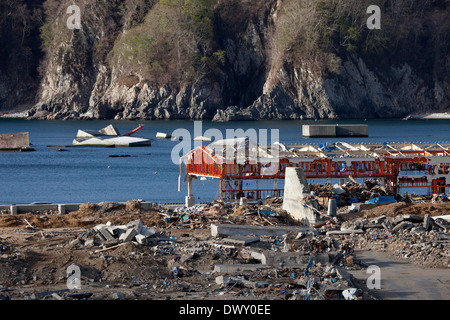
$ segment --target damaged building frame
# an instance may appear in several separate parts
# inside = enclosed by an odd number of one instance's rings
[[[236,138],[216,141],[206,146],[199,146],[183,156],[180,162],[180,180],[183,167],[188,185],[188,194],[186,198],[186,206],[191,206],[195,204],[192,188],[193,179],[205,177],[220,179],[219,192],[221,200],[260,199],[276,196],[283,196],[284,188],[278,188],[278,180],[285,181],[286,167],[301,167],[307,179],[344,179],[349,178],[376,179],[390,191],[397,194],[413,188],[425,189],[427,194],[438,194],[448,192],[450,185],[450,143],[393,143],[349,144],[341,141],[331,144],[307,144],[286,146],[277,142],[269,146],[261,146],[247,138]],[[264,181],[272,181],[272,188],[259,188],[258,183]],[[256,188],[244,188],[245,182],[255,181]]]

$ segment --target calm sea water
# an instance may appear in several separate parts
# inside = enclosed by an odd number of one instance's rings
[[[187,193],[187,183],[181,183],[181,192],[178,192],[179,165],[173,162],[171,156],[173,148],[180,145],[177,141],[156,139],[156,132],[172,133],[177,129],[187,129],[194,136],[194,121],[146,121],[142,122],[126,121],[29,121],[17,119],[0,119],[0,133],[29,132],[31,142],[36,152],[0,152],[0,204],[23,204],[35,202],[68,203],[77,203],[109,201],[123,202],[134,199],[163,203],[172,202],[184,202],[184,198]],[[450,142],[450,120],[417,120],[411,121],[391,120],[341,121],[297,121],[217,122],[201,121],[203,132],[211,128],[219,129],[226,138],[226,129],[258,130],[268,130],[269,140],[271,130],[279,129],[279,142],[286,144],[328,142],[344,141],[349,143],[380,142]],[[152,147],[112,148],[87,147],[79,148],[69,148],[47,147],[51,145],[70,145],[75,137],[78,129],[100,129],[112,123],[121,134],[131,131],[142,123],[145,127],[133,136],[152,139]],[[306,139],[302,137],[302,125],[311,123],[364,123],[369,125],[369,138],[314,138]],[[193,190],[198,202],[210,201],[216,198],[219,185],[218,180],[195,180]],[[130,157],[108,157],[111,155],[130,155]],[[57,149],[68,150],[63,152]]]

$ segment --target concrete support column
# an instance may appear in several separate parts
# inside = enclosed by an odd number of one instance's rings
[[[11,205],[10,208],[10,214],[12,215],[16,215],[17,213],[17,209],[16,205]]]
[[[188,194],[185,198],[185,205],[186,207],[190,207],[194,206],[195,202],[195,197],[193,196],[192,187],[193,177],[190,175],[189,174],[188,181]]]
[[[244,195],[242,193],[243,189],[243,181],[241,180],[239,180],[237,181],[238,185],[238,196],[241,197]]]
[[[195,197],[193,196],[186,196],[185,199],[185,206],[187,207],[191,207],[195,205]]]
[[[188,178],[188,196],[192,196],[192,179],[193,179],[191,175],[189,175]]]
[[[220,187],[220,196],[221,200],[225,200],[225,196],[226,184],[226,180],[222,179],[221,178]]]
[[[58,204],[58,210],[59,214],[65,214],[67,213],[65,205],[62,204]]]

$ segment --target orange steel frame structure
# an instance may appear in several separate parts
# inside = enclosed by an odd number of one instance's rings
[[[345,150],[339,153],[317,156],[313,156],[309,153],[302,156],[301,152],[293,153],[280,153],[278,163],[269,164],[273,170],[272,174],[264,173],[263,169],[269,167],[266,163],[246,161],[242,163],[228,161],[224,162],[206,147],[198,147],[185,156],[185,168],[187,176],[199,176],[216,178],[220,179],[220,193],[221,199],[238,199],[242,197],[262,199],[263,195],[272,196],[282,196],[284,189],[255,189],[243,190],[241,182],[252,180],[273,180],[284,179],[286,167],[302,167],[307,179],[338,179],[349,178],[378,179],[383,181],[387,189],[397,194],[403,189],[414,188],[428,188],[428,194],[435,194],[446,193],[446,189],[450,187],[450,146],[443,147],[439,144],[440,148],[433,148],[414,150],[402,150],[396,147],[386,148],[378,148],[376,156],[361,156],[356,152]],[[226,183],[234,182],[238,189],[226,189]]]

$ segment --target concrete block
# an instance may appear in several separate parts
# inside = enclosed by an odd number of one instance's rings
[[[240,200],[240,204],[241,206],[247,204],[247,198],[245,197],[241,197]]]
[[[403,215],[404,219],[404,220],[412,222],[417,223],[423,222],[423,217],[415,215],[407,214],[408,215]]]
[[[216,224],[211,224],[211,235],[214,237],[224,237],[240,235],[245,236],[262,236],[267,235],[277,237],[275,236],[281,237],[288,233],[297,234],[300,232],[305,232],[312,231],[311,227],[301,226],[260,226],[246,225]]]
[[[143,224],[141,220],[130,221],[126,226],[127,228],[131,228],[135,229],[137,233],[141,233],[143,226]]]
[[[321,264],[325,264],[329,261],[329,257],[327,253],[322,254],[318,254],[313,256],[307,255],[303,255],[298,252],[272,252],[274,251],[263,252],[253,251],[250,256],[257,260],[260,260],[262,265],[271,265],[276,266],[280,265],[287,266],[297,266],[306,267],[309,262],[310,258],[313,258],[313,262],[316,263],[320,262]]]
[[[257,281],[255,282],[239,278],[234,277],[222,276],[218,276],[215,280],[218,285],[228,285],[226,286],[234,285],[238,285],[244,287],[256,289],[259,288],[265,288],[269,286],[269,283],[265,281]]]
[[[141,230],[140,234],[144,235],[146,237],[150,237],[154,235],[155,233],[156,235],[156,229],[154,228],[148,228],[147,226],[143,226]]]
[[[395,226],[392,230],[392,232],[396,232],[402,230],[406,228],[412,228],[414,225],[412,223],[405,221],[404,221],[400,223]]]
[[[84,246],[87,247],[93,247],[94,245],[94,240],[92,239],[87,239],[86,241],[85,239]]]
[[[107,240],[103,242],[102,243],[103,248],[107,248],[118,245],[119,244],[119,240],[115,238],[111,240]]]
[[[106,227],[105,227],[109,232],[117,238],[119,238],[121,234],[125,232],[128,228],[125,226],[108,226]]]
[[[104,238],[108,241],[113,240],[115,240],[115,238],[113,234],[109,231],[107,227],[102,227],[104,228],[100,228],[99,231]]]
[[[21,132],[19,133],[12,133],[0,134],[0,150],[18,150],[25,149],[29,148],[30,145],[29,140],[29,133],[27,132]]]
[[[94,231],[99,232],[100,229],[108,226],[105,224],[100,224],[93,227],[93,229]]]
[[[430,227],[431,223],[431,218],[430,214],[425,214],[423,223],[423,227],[427,232]]]
[[[129,228],[131,229],[127,229],[127,231],[120,236],[119,241],[124,242],[128,242],[133,240],[137,234],[138,234],[134,228]]]
[[[143,245],[147,245],[147,240],[146,236],[145,236],[141,234],[137,234],[135,237],[135,239],[139,244]]]
[[[423,218],[419,216],[415,215],[405,214],[403,215],[399,215],[394,217],[392,221],[395,225],[404,221],[417,222],[423,222]]]
[[[371,223],[379,224],[383,222],[386,218],[386,216],[385,215],[381,215],[383,216],[376,217],[370,220]]]
[[[258,237],[243,236],[239,235],[234,235],[236,236],[232,236],[225,238],[223,240],[225,243],[237,245],[243,245],[245,246],[260,241],[260,238]]]
[[[232,282],[230,277],[223,276],[219,276],[215,278],[215,280],[216,284],[221,285],[225,285],[223,284],[228,285],[232,283]]]

